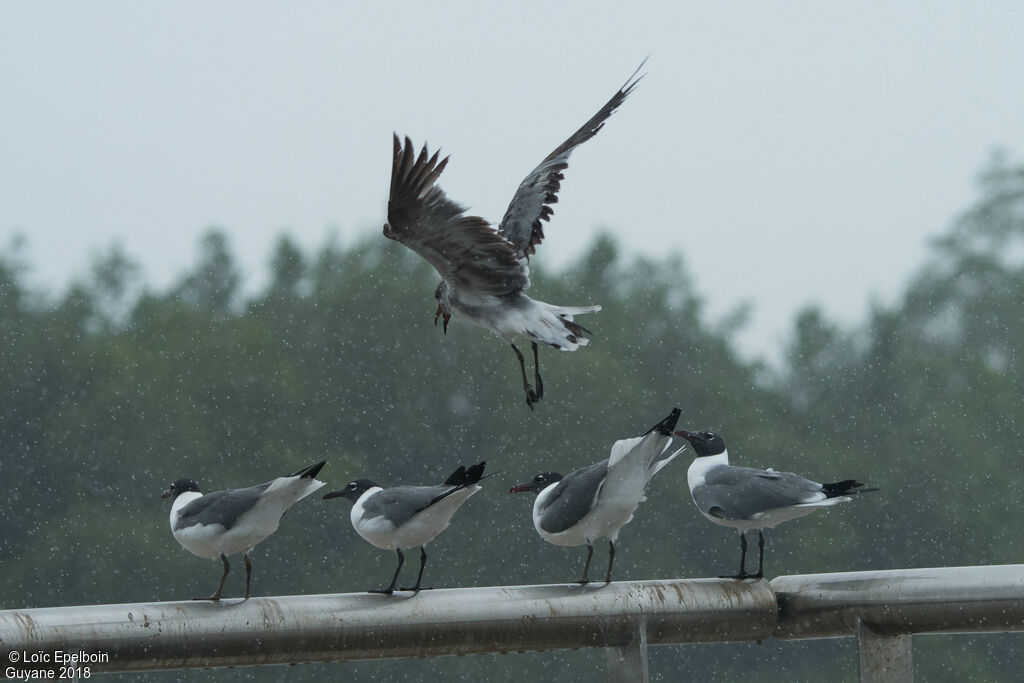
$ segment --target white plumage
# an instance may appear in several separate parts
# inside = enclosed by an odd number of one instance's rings
[[[610,554],[606,582],[610,581],[617,537],[622,527],[631,521],[639,504],[645,500],[645,491],[650,479],[677,456],[683,449],[669,453],[672,432],[680,413],[678,408],[643,436],[615,441],[608,459],[577,470],[564,477],[557,473],[549,472],[538,474],[530,482],[512,487],[511,492],[538,492],[532,511],[533,523],[539,535],[547,542],[562,546],[587,546],[588,554],[581,583],[587,583],[594,540],[608,538]]]
[[[188,479],[179,479],[165,492],[163,497],[174,497],[169,517],[173,536],[187,550],[200,557],[223,560],[224,572],[216,592],[208,599],[219,600],[229,568],[227,557],[237,553],[243,553],[247,571],[245,599],[249,597],[251,577],[251,560],[247,555],[252,548],[277,531],[282,516],[292,505],[324,486],[324,482],[314,479],[326,461],[322,461],[288,476],[279,477],[269,482],[251,487],[218,491],[203,495],[195,481]]]
[[[454,514],[466,500],[482,488],[477,484],[483,477],[485,461],[467,468],[461,465],[442,484],[433,486],[403,486],[384,488],[367,479],[351,481],[345,488],[325,494],[324,499],[340,497],[350,500],[353,504],[350,514],[351,524],[360,536],[377,548],[397,551],[398,565],[388,588],[370,591],[388,594],[393,593],[404,559],[403,549],[419,546],[421,550],[421,560],[419,573],[415,586],[401,590],[419,591],[426,562],[425,546],[448,527]]]

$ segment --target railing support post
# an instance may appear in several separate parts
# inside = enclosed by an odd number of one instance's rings
[[[911,634],[883,635],[874,631],[862,621],[858,620],[856,637],[858,641],[859,655],[859,683],[912,683],[913,679]]]
[[[607,683],[648,683],[649,679],[646,629],[646,624],[641,623],[631,642],[621,647],[609,647],[605,648],[607,675]]]

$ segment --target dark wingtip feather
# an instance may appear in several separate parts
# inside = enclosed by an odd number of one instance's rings
[[[467,469],[467,484],[474,484],[479,482],[483,478],[483,474],[486,463],[486,461],[484,461],[472,466]]]
[[[315,478],[327,461],[324,460],[302,469],[289,476],[299,476],[312,479]]]
[[[626,81],[620,89],[620,92],[626,97],[646,75],[646,73],[637,75],[646,64],[651,55],[647,55],[640,64]]]
[[[681,413],[681,409],[676,406],[669,415],[651,428],[647,433],[655,432],[656,431],[665,436],[670,436],[672,435]]]
[[[851,479],[838,482],[822,484],[822,489],[828,498],[873,492],[878,491],[878,488],[863,488],[865,483]]]
[[[466,476],[466,468],[461,465],[444,481],[445,485],[455,486],[460,485]]]
[[[428,145],[425,143],[417,156],[411,140],[407,135],[403,144],[395,133],[391,186],[389,198],[389,224],[385,226],[384,235],[395,240],[396,231],[401,231],[409,219],[409,208],[430,190],[448,163],[448,156],[439,161],[440,149],[430,155]]]
[[[444,484],[451,486],[461,486],[463,487],[475,484],[482,479],[486,461],[468,467],[460,466],[445,480]]]

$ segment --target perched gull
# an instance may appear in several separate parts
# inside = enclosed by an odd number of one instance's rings
[[[736,575],[721,578],[763,578],[764,539],[763,528],[774,528],[777,524],[804,516],[818,509],[850,500],[849,495],[877,491],[877,488],[863,489],[864,484],[853,479],[832,483],[817,483],[795,474],[730,465],[726,445],[720,436],[709,431],[691,432],[680,430],[675,433],[690,442],[697,455],[688,470],[688,483],[693,500],[702,514],[714,523],[737,529],[741,542],[740,572]],[[757,528],[759,536],[759,562],[756,574],[749,574],[744,570],[747,545],[746,532]]]
[[[615,552],[615,541],[620,529],[631,520],[636,509],[645,498],[644,493],[649,480],[684,449],[666,454],[671,444],[673,430],[680,415],[680,409],[676,408],[643,436],[615,441],[608,459],[577,470],[564,477],[560,474],[551,472],[539,474],[530,482],[513,486],[509,492],[539,492],[533,507],[533,520],[536,530],[543,539],[555,545],[572,546],[587,545],[587,556],[581,584],[589,583],[588,572],[593,552],[593,541],[603,537],[609,540],[610,552],[605,584],[610,582]]]
[[[461,466],[447,478],[443,484],[432,486],[400,486],[386,489],[367,479],[351,481],[345,488],[327,493],[323,498],[345,497],[354,503],[350,515],[351,523],[360,536],[376,547],[397,552],[398,565],[389,586],[384,589],[371,589],[372,593],[392,594],[405,558],[401,549],[421,546],[421,563],[416,583],[413,587],[399,589],[420,592],[423,573],[427,558],[424,546],[447,528],[453,515],[468,498],[481,489],[478,483],[483,477],[485,461],[467,468]]]
[[[252,564],[248,554],[251,549],[276,531],[282,516],[292,505],[324,486],[324,482],[314,479],[326,461],[321,461],[288,476],[279,477],[269,482],[246,488],[222,490],[203,495],[194,479],[180,479],[175,481],[162,497],[174,499],[170,513],[171,530],[177,541],[187,550],[200,557],[213,559],[219,557],[225,569],[215,593],[207,598],[194,598],[198,600],[220,600],[224,584],[230,568],[227,556],[242,552],[246,567],[245,599],[249,599]]]
[[[544,238],[543,222],[549,220],[571,152],[596,134],[609,116],[619,107],[639,81],[635,72],[620,90],[584,125],[546,157],[521,183],[496,231],[484,218],[463,215],[466,209],[450,199],[435,185],[449,158],[438,161],[439,152],[429,155],[425,144],[417,158],[408,136],[403,144],[394,135],[393,165],[385,237],[399,241],[426,259],[443,278],[435,292],[437,303],[435,322],[442,316],[445,331],[454,312],[493,332],[511,345],[520,365],[527,404],[531,408],[544,394],[539,368],[538,342],[569,352],[588,344],[588,330],[572,320],[577,315],[600,311],[600,306],[560,307],[532,299],[524,293],[529,287],[529,257]],[[529,340],[534,354],[535,388],[528,382],[523,355],[513,341],[519,335]]]

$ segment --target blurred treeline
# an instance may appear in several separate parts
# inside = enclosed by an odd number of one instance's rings
[[[845,330],[813,307],[798,315],[780,368],[740,359],[732,343],[743,316],[709,320],[678,256],[650,260],[623,254],[613,236],[599,239],[565,272],[550,272],[534,261],[534,297],[563,304],[601,303],[605,310],[582,321],[595,332],[593,345],[576,353],[541,350],[547,395],[532,414],[525,405],[513,353],[497,339],[455,318],[446,337],[433,324],[435,273],[413,253],[376,235],[348,248],[331,243],[310,254],[281,237],[264,291],[245,297],[227,236],[216,229],[205,236],[195,266],[165,291],[153,291],[131,259],[115,246],[95,261],[91,273],[56,299],[26,287],[24,260],[15,244],[0,255],[0,608],[182,599],[211,592],[221,567],[188,554],[172,539],[161,493],[174,478],[192,476],[207,490],[250,485],[327,458],[321,477],[336,488],[361,475],[387,483],[438,483],[458,464],[486,460],[496,474],[431,547],[425,583],[438,587],[562,582],[579,578],[584,551],[545,545],[530,525],[531,496],[508,496],[508,486],[544,470],[568,471],[606,456],[612,441],[641,433],[679,404],[684,428],[712,428],[725,436],[735,463],[795,471],[825,481],[856,477],[883,491],[788,525],[769,535],[768,574],[1024,562],[1024,471],[1019,427],[1024,421],[1024,170],[997,158],[980,176],[979,198],[937,241],[896,303],[876,306],[863,326]],[[395,555],[369,547],[349,527],[349,503],[313,497],[298,504],[254,554],[254,595],[359,591],[388,582]],[[685,455],[656,479],[635,520],[621,533],[616,579],[701,577],[736,571],[736,535],[702,520],[688,498]],[[603,653],[591,651],[149,674],[148,680],[436,680],[440,679],[589,681],[603,676]],[[848,640],[651,648],[654,680],[822,680],[855,680],[856,643]],[[1019,680],[1024,653],[1019,636],[951,637],[915,637],[915,667],[922,681]],[[237,557],[225,593],[240,595],[245,573]],[[599,575],[607,556],[603,541],[594,555]]]

